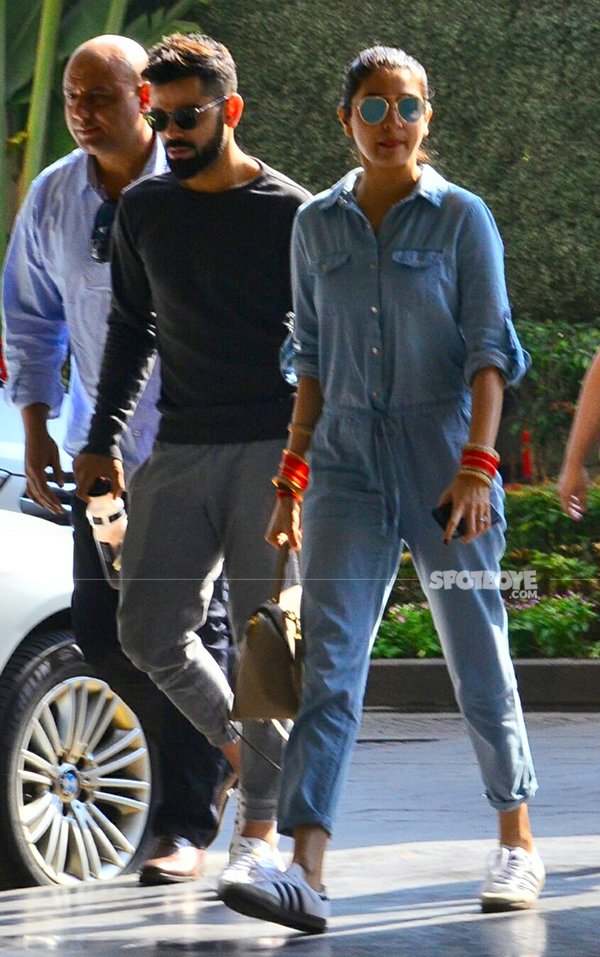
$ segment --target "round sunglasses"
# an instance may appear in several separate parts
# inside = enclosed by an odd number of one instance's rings
[[[145,120],[154,131],[161,132],[167,128],[171,119],[181,129],[186,130],[190,130],[196,127],[200,115],[212,108],[226,101],[228,96],[222,96],[207,104],[200,106],[189,106],[179,107],[170,113],[160,108],[153,108],[143,114]]]
[[[358,112],[363,122],[369,125],[375,125],[381,123],[386,116],[391,105],[383,96],[366,96],[357,107]],[[409,123],[415,123],[425,113],[425,103],[417,96],[410,96],[399,99],[394,105],[403,121]]]

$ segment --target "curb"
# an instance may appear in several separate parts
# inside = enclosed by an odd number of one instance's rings
[[[365,707],[378,707],[401,711],[458,711],[445,661],[438,659],[390,659],[371,661],[365,701]],[[600,711],[600,660],[556,659],[519,659],[514,662],[522,702],[525,709],[533,711]]]

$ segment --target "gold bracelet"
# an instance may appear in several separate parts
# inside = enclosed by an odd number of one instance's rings
[[[292,431],[296,431],[302,434],[308,436],[312,436],[314,432],[313,428],[299,423],[291,422],[287,425],[287,430],[290,434]]]
[[[476,478],[485,483],[488,487],[492,488],[492,480],[488,474],[482,470],[466,466],[464,466],[459,469],[457,474],[463,476]]]
[[[301,498],[305,490],[301,486],[286,478],[283,478],[277,475],[270,480],[278,491],[285,490],[289,491]]]

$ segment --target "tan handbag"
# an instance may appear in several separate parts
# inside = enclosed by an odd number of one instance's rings
[[[231,715],[233,720],[251,719],[260,720],[294,718],[300,706],[302,673],[300,620],[299,620],[301,588],[298,584],[282,590],[289,550],[285,545],[279,552],[272,598],[260,605],[249,620],[241,644],[234,679],[234,700]]]

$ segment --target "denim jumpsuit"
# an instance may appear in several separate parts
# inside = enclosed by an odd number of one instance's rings
[[[505,544],[503,519],[468,545],[453,539],[447,546],[431,512],[443,490],[453,481],[469,431],[471,380],[481,368],[497,366],[508,385],[518,382],[529,365],[511,322],[504,276],[502,243],[490,212],[480,198],[444,180],[426,165],[412,194],[389,211],[376,235],[352,196],[358,169],[303,206],[297,215],[292,246],[295,317],[295,372],[319,380],[324,404],[310,447],[311,483],[304,501],[302,562],[303,594],[302,618],[306,649],[304,701],[287,748],[279,811],[279,830],[287,835],[298,825],[318,824],[331,833],[359,723],[372,645],[406,542],[431,609],[457,698],[477,756],[489,802],[497,810],[511,810],[532,796],[537,788],[508,644],[506,612],[499,589],[438,588],[440,570],[497,572]],[[503,492],[498,478],[491,489],[491,501],[503,516]]]

